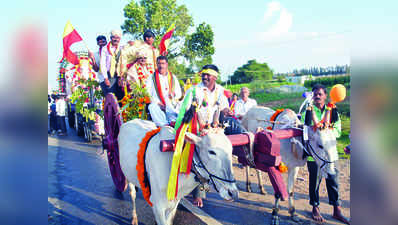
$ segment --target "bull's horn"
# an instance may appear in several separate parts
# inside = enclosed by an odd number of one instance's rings
[[[219,121],[220,112],[220,108],[218,105],[217,108],[213,116],[213,125],[214,127],[218,127]]]

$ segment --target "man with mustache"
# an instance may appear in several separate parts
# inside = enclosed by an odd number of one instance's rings
[[[121,52],[121,48],[119,44],[122,36],[122,30],[112,30],[110,37],[111,41],[106,45],[101,48],[100,56],[99,73],[103,75],[104,79],[100,84],[105,97],[109,92],[114,93],[119,97],[122,97],[121,94],[118,94],[118,85],[119,75],[121,75],[117,73],[117,66]]]
[[[216,83],[219,75],[219,70],[217,66],[210,64],[203,67],[200,73],[202,78],[202,82],[188,89],[187,93],[191,93],[195,93],[194,96],[191,94],[188,100],[187,109],[189,109],[195,98],[199,108],[198,113],[204,121],[204,125],[208,126],[213,123],[213,115],[219,106],[223,115],[233,115],[229,108],[228,100],[224,93],[225,89],[221,86]],[[192,192],[194,200],[194,205],[199,207],[203,207],[203,203],[202,198],[205,198],[206,194],[206,191],[201,191],[199,187],[197,187]],[[189,96],[186,93],[185,97]]]
[[[310,203],[313,207],[312,213],[312,217],[315,221],[320,222],[324,222],[324,218],[321,216],[319,208],[319,189],[316,185],[317,181],[317,173],[318,167],[313,158],[310,155],[307,160],[307,166],[309,173],[309,191]],[[344,223],[349,224],[348,220],[342,215],[339,197],[338,186],[339,188],[338,179],[338,169],[337,174],[333,176],[329,176],[325,179],[329,200],[329,204],[334,206],[333,218],[334,218]],[[326,111],[326,107],[325,102],[327,98],[327,91],[325,86],[317,84],[312,88],[313,95],[314,105],[313,109],[319,122],[323,118]],[[339,118],[334,125],[334,129],[337,139],[341,134],[341,121],[339,116]],[[305,119],[305,110],[302,115],[302,123]]]
[[[157,126],[163,126],[167,125],[176,120],[177,114],[178,99],[181,98],[181,88],[177,78],[168,71],[168,61],[167,57],[163,56],[159,56],[157,59],[157,69],[147,80],[146,86],[150,96],[151,96],[151,103],[148,107],[153,121]]]

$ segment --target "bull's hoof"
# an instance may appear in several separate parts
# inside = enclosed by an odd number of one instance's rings
[[[265,190],[263,186],[259,186],[260,192],[262,195],[266,195],[266,194]]]
[[[250,193],[252,192],[252,190],[250,184],[247,184],[246,187],[246,191]]]
[[[131,224],[134,225],[138,225],[138,220],[137,216],[133,216]]]
[[[292,221],[296,222],[297,223],[301,222],[300,218],[296,215],[291,215],[290,217]]]
[[[273,217],[272,215],[271,225],[279,225],[280,223],[280,219],[278,215],[274,215]]]
[[[296,209],[295,211],[295,207],[290,207],[292,208],[289,208],[288,212],[289,212],[291,220],[295,222],[299,222],[301,221],[295,213]]]

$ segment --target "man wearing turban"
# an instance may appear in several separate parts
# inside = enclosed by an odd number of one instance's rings
[[[101,49],[100,60],[100,72],[104,77],[104,81],[100,83],[102,89],[105,97],[109,92],[116,93],[117,90],[118,80],[117,66],[121,51],[120,45],[119,45],[122,35],[122,30],[116,29],[111,31],[110,37],[111,41],[107,45]]]

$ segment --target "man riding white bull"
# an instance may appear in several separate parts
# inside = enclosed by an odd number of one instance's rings
[[[211,64],[203,66],[203,67],[200,73],[202,78],[202,82],[192,87],[188,90],[186,95],[183,101],[183,107],[189,108],[193,101],[196,101],[198,109],[198,113],[202,119],[202,126],[210,126],[213,122],[213,116],[218,109],[220,110],[221,114],[229,116],[233,114],[232,113],[229,108],[228,100],[224,93],[225,89],[221,86],[216,83],[219,75],[219,70],[217,66]],[[197,187],[193,192],[194,202],[199,208],[203,206],[202,198],[206,197],[205,196],[205,192],[200,190]]]
[[[158,126],[163,126],[167,125],[176,120],[178,113],[177,109],[179,104],[177,100],[181,98],[181,89],[180,85],[176,76],[171,74],[168,70],[168,61],[167,57],[163,56],[159,56],[157,59],[157,69],[147,80],[146,86],[150,96],[151,96],[151,103],[148,108],[152,118],[153,122]]]
[[[317,183],[318,166],[315,161],[313,157],[309,156],[307,159],[307,166],[309,173],[309,191],[310,203],[313,207],[312,212],[312,217],[315,221],[319,222],[323,222],[324,220],[320,213],[319,207],[319,185],[320,181]],[[339,189],[338,176],[338,170],[336,169],[336,174],[334,175],[329,174],[325,179],[329,200],[329,204],[334,206],[333,214],[333,218],[345,223],[349,224],[348,220],[342,215],[340,204],[338,187]],[[325,113],[329,110],[331,106],[327,106],[325,102],[327,98],[327,90],[323,85],[317,84],[312,88],[313,95],[314,107],[312,107],[313,116],[314,114],[319,122],[325,117]],[[337,120],[334,124],[333,128],[336,138],[341,135],[341,120],[337,114]],[[305,122],[306,114],[305,110],[302,115],[302,122]],[[311,125],[315,125],[313,120],[311,120]],[[337,169],[337,160],[336,162],[336,167]]]

